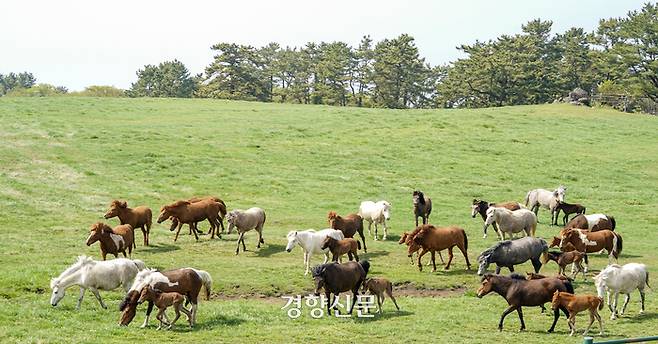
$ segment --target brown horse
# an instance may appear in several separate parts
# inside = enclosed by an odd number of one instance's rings
[[[320,290],[324,288],[327,304],[327,315],[331,315],[330,308],[337,302],[331,300],[331,294],[334,294],[336,299],[341,292],[352,291],[353,297],[352,303],[349,312],[350,315],[356,303],[359,290],[366,278],[370,265],[368,261],[357,262],[351,261],[343,264],[332,263],[319,265],[313,268],[312,273],[315,284],[315,295],[319,296]]]
[[[342,255],[347,254],[350,261],[354,260],[359,261],[357,249],[360,249],[360,245],[358,241],[352,238],[347,238],[340,240],[335,239],[329,236],[327,236],[323,242],[321,249],[324,250],[328,248],[332,253],[333,256],[332,261],[337,262]]]
[[[555,261],[559,267],[559,275],[565,275],[566,266],[570,264],[574,264],[574,269],[572,269],[572,274],[571,278],[575,278],[576,275],[581,271],[583,275],[583,279],[585,279],[585,273],[582,264],[585,254],[580,252],[576,250],[572,250],[565,252],[555,252],[549,251],[542,263],[545,264],[549,261]]]
[[[574,228],[583,229],[588,229],[593,232],[606,229],[614,231],[616,226],[616,222],[614,217],[608,215],[602,214],[592,214],[590,215],[580,214],[571,219],[564,227],[566,229]]]
[[[217,197],[213,196],[207,196],[203,197],[193,197],[186,200],[191,203],[196,203],[201,201],[210,200],[214,201],[219,203],[219,223],[222,229],[221,233],[224,233],[225,229],[223,222],[223,220],[226,216],[226,206],[223,200]],[[173,231],[176,227],[184,225],[178,219],[174,218],[169,219],[173,222],[169,231]],[[192,235],[192,230],[197,230],[198,234],[202,234],[200,230],[198,230],[198,223],[194,223],[192,224],[188,224],[190,230],[189,234]],[[212,226],[207,233],[207,234],[211,234]],[[180,231],[180,228],[177,230]]]
[[[570,281],[567,281],[556,278],[548,278],[533,280],[526,280],[523,276],[516,274],[511,274],[510,277],[488,273],[482,277],[482,283],[477,292],[478,299],[493,291],[503,297],[508,302],[509,306],[502,314],[498,327],[501,332],[503,328],[503,322],[506,316],[515,310],[517,311],[521,324],[521,331],[525,330],[525,325],[522,310],[522,306],[538,306],[543,307],[544,303],[551,302],[554,291],[565,291],[573,293],[573,287]],[[548,332],[553,332],[554,328],[559,317],[559,310],[562,310],[564,314],[568,317],[568,313],[566,307],[560,306],[554,312],[554,320]]]
[[[554,208],[554,216],[553,225],[558,225],[557,221],[561,210],[564,214],[563,219],[563,225],[566,226],[568,219],[569,214],[575,214],[579,215],[581,214],[585,214],[587,208],[580,204],[572,204],[560,201],[561,200],[556,200],[556,205]]]
[[[619,234],[609,230],[602,230],[594,232],[578,229],[567,229],[562,232],[562,239],[559,247],[566,250],[568,244],[571,244],[575,250],[584,253],[594,253],[605,249],[608,254],[609,261],[613,259],[617,260],[622,250],[622,238]],[[586,255],[585,257],[585,267],[584,272],[588,272],[588,260]]]
[[[198,296],[205,281],[194,269],[187,268],[172,270],[163,272],[147,269],[140,271],[136,277],[134,283],[124,298],[120,305],[121,316],[119,325],[126,326],[132,321],[135,315],[142,288],[148,285],[164,292],[176,292],[186,296],[188,302],[192,304],[191,313],[191,319],[192,327],[196,322],[196,313],[198,305]],[[145,320],[142,326],[143,328],[148,324],[154,303],[149,300]],[[210,288],[211,281],[205,284],[207,292]],[[154,276],[159,278],[152,278]]]
[[[360,236],[363,243],[363,249],[367,254],[367,249],[365,241],[365,237],[363,233],[363,219],[357,214],[350,214],[344,217],[339,216],[335,211],[330,211],[328,214],[328,221],[331,228],[339,230],[343,232],[345,238],[353,238],[356,232],[358,232]]]
[[[484,200],[473,199],[472,204],[472,218],[475,218],[478,213],[482,218],[485,222],[487,218],[487,210],[491,207],[502,207],[508,209],[512,211],[516,210],[521,209],[521,204],[517,202],[511,202],[491,203]],[[498,232],[498,228],[495,222],[492,225],[495,231]],[[485,233],[486,235],[486,228]]]
[[[107,219],[114,217],[118,217],[120,221],[120,224],[128,224],[132,226],[133,230],[133,238],[134,236],[134,229],[141,228],[143,235],[144,245],[148,247],[150,228],[152,224],[152,214],[151,209],[145,206],[139,206],[135,208],[128,208],[126,201],[114,200],[110,203],[110,207],[103,217]],[[133,242],[134,247],[136,247],[134,241]]]
[[[603,327],[601,317],[598,312],[603,308],[603,298],[593,295],[575,295],[572,293],[556,291],[554,293],[552,300],[552,308],[556,310],[561,307],[565,307],[569,311],[568,324],[571,330],[570,336],[573,336],[576,329],[575,322],[577,313],[586,310],[588,310],[590,314],[590,322],[583,335],[587,335],[595,319],[598,320],[600,330],[599,335],[603,335]]]
[[[411,261],[411,265],[414,265],[415,263],[413,256],[413,254],[420,250],[422,247],[418,244],[413,241],[414,236],[421,230],[420,226],[411,232],[403,232],[398,243],[399,244],[406,244],[408,247],[408,256]],[[445,264],[444,260],[440,251],[436,253],[438,253],[441,263]],[[427,265],[432,264],[430,260]]]
[[[211,227],[211,239],[214,238],[216,231],[218,237],[221,237],[219,231],[220,224],[219,215],[221,204],[211,199],[207,199],[192,203],[188,201],[178,201],[169,205],[166,205],[161,208],[157,223],[161,223],[171,217],[177,218],[180,222],[174,241],[176,241],[183,223],[186,223],[192,226],[196,229],[196,223],[207,219]],[[196,239],[198,242],[198,236],[195,230],[193,230]]]
[[[128,251],[128,256],[131,256],[133,245],[133,228],[128,224],[116,226],[114,229],[103,223],[99,222],[92,225],[90,230],[90,234],[85,244],[89,246],[99,240],[101,252],[103,260],[106,260],[107,253],[113,254],[117,258],[119,253],[123,253],[124,257],[126,257],[126,248]]]
[[[382,305],[385,299],[384,292],[390,297],[399,312],[400,309],[392,293],[392,283],[388,280],[384,278],[367,278],[363,284],[363,288],[362,293],[369,291],[371,295],[376,295],[378,304],[378,313],[383,314]]]
[[[187,315],[190,326],[192,328],[192,315],[183,305],[185,298],[183,295],[176,292],[165,293],[148,285],[142,289],[138,303],[139,305],[145,301],[153,302],[159,310],[155,318],[161,322],[157,329],[161,329],[163,325],[167,325],[167,329],[171,329],[172,327],[179,318],[181,312]],[[163,320],[166,309],[171,306],[173,306],[175,311],[175,317],[169,324]]]
[[[420,230],[414,235],[413,240],[416,244],[420,245],[422,249],[418,256],[418,267],[421,272],[422,270],[421,257],[428,252],[430,252],[433,266],[433,272],[436,271],[435,252],[448,249],[449,255],[448,261],[444,268],[445,270],[449,270],[453,257],[453,249],[456,245],[462,253],[466,261],[467,269],[470,269],[470,264],[467,253],[468,245],[468,240],[464,229],[457,227],[435,227],[432,225],[427,224],[419,226]]]
[[[431,213],[432,209],[432,203],[431,198],[425,196],[421,190],[415,190],[412,195],[413,199],[414,210],[414,214],[417,228],[419,224],[418,221],[418,217],[422,217],[422,224],[427,224],[429,221],[429,217]]]

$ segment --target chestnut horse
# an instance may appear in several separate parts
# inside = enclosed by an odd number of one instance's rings
[[[413,257],[413,254],[420,250],[421,246],[413,241],[414,236],[421,230],[420,226],[411,232],[403,232],[398,243],[400,245],[405,243],[408,247],[408,256],[411,261],[411,265],[415,264]],[[442,264],[445,264],[444,260],[440,251],[437,251]],[[431,260],[427,265],[429,266],[431,264]]]
[[[590,322],[583,334],[585,336],[589,331],[595,319],[598,321],[600,329],[599,335],[603,335],[603,327],[601,317],[597,311],[603,309],[603,299],[594,295],[575,295],[572,293],[566,292],[562,292],[555,290],[552,300],[552,307],[555,311],[560,307],[564,307],[569,311],[568,324],[571,330],[570,335],[572,337],[576,329],[575,322],[577,313],[588,310],[590,314]]]
[[[188,223],[196,229],[196,223],[207,219],[211,227],[211,239],[214,238],[216,231],[218,237],[222,237],[218,230],[221,225],[219,220],[220,204],[211,199],[208,199],[192,203],[188,201],[178,201],[168,205],[166,205],[161,208],[157,223],[161,223],[171,217],[177,218],[181,223]],[[177,240],[181,226],[179,226],[174,241]],[[197,231],[193,230],[196,240],[198,241]]]
[[[219,223],[222,229],[221,234],[225,231],[223,220],[226,216],[227,211],[224,201],[217,197],[213,196],[208,196],[204,197],[193,197],[186,200],[191,203],[194,203],[207,200],[211,200],[219,203]],[[170,230],[171,232],[178,227],[184,225],[177,218],[171,217],[172,224]],[[190,230],[189,234],[192,235],[192,230],[196,230],[200,234],[202,233],[198,229],[198,223],[190,223],[188,225]],[[207,234],[211,234],[212,227],[207,233]],[[180,228],[177,229],[180,231]]]
[[[365,237],[363,233],[363,219],[357,214],[350,214],[344,217],[339,216],[335,211],[330,211],[328,214],[328,221],[331,228],[339,230],[343,232],[345,238],[353,238],[357,231],[360,236],[363,243],[363,249],[367,254],[367,249],[365,241]]]
[[[151,209],[145,206],[140,206],[133,208],[128,208],[126,201],[114,200],[110,203],[110,207],[103,217],[107,219],[114,217],[118,217],[120,221],[120,224],[128,224],[132,226],[133,236],[134,238],[134,229],[141,228],[143,235],[144,245],[148,247],[150,228],[152,224],[152,214]],[[132,245],[136,248],[134,240]]]
[[[418,269],[422,271],[421,257],[428,252],[430,252],[433,266],[433,272],[436,272],[435,252],[448,249],[449,255],[448,261],[444,268],[445,270],[449,270],[453,257],[453,249],[456,245],[462,253],[466,261],[467,269],[470,269],[470,264],[467,253],[468,243],[467,236],[464,229],[455,226],[445,227],[437,227],[427,224],[419,226],[420,229],[413,238],[413,242],[419,245],[422,249],[418,256]]]
[[[503,322],[506,316],[515,310],[517,311],[521,324],[521,331],[525,330],[525,325],[522,310],[523,306],[529,307],[538,306],[543,307],[543,304],[551,302],[555,291],[564,291],[573,293],[573,287],[571,281],[551,277],[533,280],[527,280],[523,276],[516,274],[512,274],[509,276],[495,275],[487,272],[482,278],[482,283],[477,292],[478,299],[493,291],[503,297],[508,302],[509,306],[502,314],[498,327],[501,332],[503,328]],[[563,305],[554,310],[554,320],[548,332],[553,332],[561,309],[568,318],[568,311]]]
[[[613,259],[617,260],[622,250],[622,238],[619,234],[609,230],[602,230],[594,232],[578,229],[568,229],[563,231],[560,246],[561,249],[567,249],[567,245],[570,244],[578,251],[584,253],[594,253],[605,249],[608,254],[609,262]],[[584,271],[588,272],[588,260],[585,254],[585,267]]]
[[[90,230],[90,234],[86,241],[86,245],[89,246],[98,241],[100,245],[101,253],[103,260],[106,260],[107,253],[113,254],[116,258],[120,252],[126,257],[126,248],[128,251],[128,256],[131,256],[134,238],[133,237],[133,229],[130,224],[118,225],[114,229],[103,223],[99,222],[92,225]]]

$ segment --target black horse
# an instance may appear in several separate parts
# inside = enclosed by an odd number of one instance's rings
[[[422,217],[422,224],[427,224],[429,216],[432,210],[432,203],[431,198],[425,196],[422,191],[418,190],[414,190],[413,195],[414,214],[417,228],[419,224],[418,221],[418,217]]]
[[[333,263],[319,265],[313,268],[312,273],[315,283],[315,295],[320,295],[320,290],[324,289],[327,300],[327,312],[330,316],[330,306],[332,305],[331,294],[334,294],[336,298],[341,292],[352,291],[353,295],[353,300],[349,312],[351,314],[357,299],[358,292],[365,280],[370,266],[368,261],[357,262],[351,261],[343,264]]]

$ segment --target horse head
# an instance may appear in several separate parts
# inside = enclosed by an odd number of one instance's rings
[[[298,242],[297,235],[298,232],[296,231],[290,231],[287,235],[288,244],[287,245],[285,250],[288,252],[292,252],[291,251]]]
[[[484,251],[477,259],[478,259],[478,265],[479,265],[477,274],[480,276],[484,275],[487,269],[491,262],[492,252],[488,252]]]
[[[90,228],[90,234],[86,241],[86,245],[89,246],[99,240],[100,240],[102,234],[108,226],[100,222],[93,224]]]
[[[106,213],[105,212],[104,218],[107,219],[118,216],[121,209],[123,209],[127,208],[127,202],[125,201],[113,200],[110,205],[110,207]]]
[[[338,214],[334,211],[330,211],[327,216],[328,221],[330,226],[333,228],[333,224],[336,219],[339,218]]]
[[[167,219],[168,219],[174,215],[171,213],[171,209],[169,206],[165,205],[166,206],[162,206],[160,210],[160,213],[156,221],[158,224],[161,223]]]
[[[50,283],[50,287],[52,291],[50,302],[53,307],[57,305],[60,300],[65,296],[65,292],[66,288],[60,287],[59,284],[60,280],[57,278],[53,278]]]
[[[316,266],[312,270],[312,274],[316,287],[314,292],[316,296],[320,296],[320,291],[324,286],[325,284],[324,277],[326,270],[326,265],[328,264],[324,264]]]
[[[496,278],[493,274],[489,273],[482,275],[481,282],[481,286],[478,288],[477,293],[477,298],[481,298],[489,293],[493,290],[493,284],[492,279]]]
[[[561,202],[564,202],[564,199],[567,188],[565,186],[561,185],[553,192],[553,193],[557,200]]]
[[[384,218],[386,221],[390,220],[390,215],[391,205],[390,203],[386,201],[382,201],[382,209],[381,214]]]
[[[320,248],[323,250],[327,249],[335,239],[330,237],[331,236],[326,236],[326,237],[322,242],[322,244]]]
[[[416,205],[420,204],[424,205],[425,203],[424,194],[419,190],[415,190],[413,193],[413,202],[414,206],[418,206]]]
[[[130,290],[126,295],[122,301],[119,306],[119,310],[122,312],[119,323],[120,326],[126,326],[132,321],[136,314],[137,303],[140,296],[139,292],[135,290]]]
[[[483,201],[477,200],[478,199],[473,199],[472,206],[472,218],[475,218],[478,213],[480,212]]]

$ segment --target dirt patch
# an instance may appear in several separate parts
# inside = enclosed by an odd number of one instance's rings
[[[443,289],[417,288],[414,284],[410,283],[402,283],[404,284],[395,285],[393,294],[396,296],[425,297],[455,297],[464,295],[467,289],[463,286],[459,286],[450,288]]]
[[[255,300],[275,304],[285,303],[286,300],[280,296],[270,296],[262,294],[246,294],[228,295],[221,293],[211,293],[210,300],[226,300],[230,301],[241,300]]]

